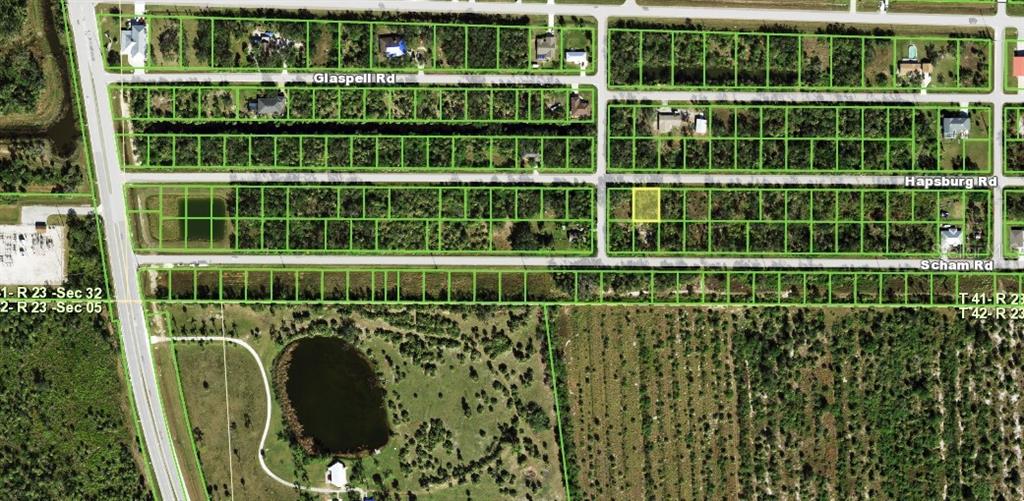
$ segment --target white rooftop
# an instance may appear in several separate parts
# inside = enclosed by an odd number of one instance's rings
[[[565,55],[565,62],[568,63],[575,64],[582,69],[586,68],[588,64],[588,55],[586,51],[567,51]]]
[[[940,233],[941,239],[941,250],[943,254],[947,253],[953,249],[962,246],[963,242],[962,237],[962,230],[954,226],[948,226],[950,227],[943,228]]]
[[[347,472],[344,464],[340,461],[334,461],[328,468],[326,474],[326,480],[329,484],[342,489],[347,486]]]
[[[146,63],[147,48],[148,44],[147,38],[146,25],[140,20],[133,20],[129,22],[129,27],[121,31],[120,46],[120,54],[128,57],[129,64],[134,67],[144,67]]]

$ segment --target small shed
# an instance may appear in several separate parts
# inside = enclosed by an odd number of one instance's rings
[[[343,463],[339,460],[335,460],[328,466],[326,474],[326,481],[330,484],[340,489],[344,489],[347,485],[347,470]]]
[[[708,120],[704,114],[698,114],[695,116],[694,129],[694,135],[706,135],[708,130]]]
[[[382,54],[388,59],[406,56],[407,46],[403,36],[399,34],[383,34],[378,37],[379,48]]]
[[[535,53],[534,61],[539,64],[547,63],[554,58],[557,53],[558,43],[558,37],[552,32],[548,32],[536,37],[534,45]]]

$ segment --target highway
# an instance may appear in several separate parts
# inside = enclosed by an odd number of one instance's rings
[[[105,88],[111,83],[188,81],[219,82],[309,81],[312,75],[295,73],[114,74],[105,71],[95,21],[96,0],[68,0],[90,140],[105,222],[105,242],[110,255],[110,268],[133,395],[159,493],[163,499],[188,499],[166,425],[157,387],[136,270],[139,265],[188,264],[198,261],[229,264],[304,265],[528,266],[717,267],[910,269],[919,267],[921,260],[772,258],[614,258],[607,256],[604,241],[606,183],[675,183],[684,184],[900,186],[903,176],[710,174],[706,175],[656,174],[608,174],[604,139],[598,140],[596,173],[575,175],[547,174],[534,175],[450,174],[226,173],[211,172],[182,174],[122,172],[114,139],[115,127]],[[1024,20],[1007,17],[1004,4],[999,4],[997,16],[975,16],[963,14],[883,14],[875,12],[817,11],[699,7],[639,7],[631,0],[620,6],[593,6],[573,4],[543,4],[353,0],[305,0],[302,8],[387,12],[402,11],[591,16],[597,19],[599,55],[597,73],[589,76],[437,75],[402,75],[398,80],[409,83],[496,83],[594,85],[598,90],[598,103],[594,104],[599,138],[605,138],[605,106],[609,99],[822,102],[856,101],[863,102],[993,103],[993,138],[998,146],[1002,137],[1002,105],[1021,101],[1020,97],[1001,93],[1006,53],[1002,39],[1004,28],[1024,26]],[[521,182],[525,183],[550,182],[585,183],[597,187],[597,256],[584,258],[429,256],[206,255],[136,255],[129,243],[123,189],[126,182],[226,182],[230,181],[301,182]],[[607,87],[607,33],[610,17],[631,17],[674,19],[728,19],[779,22],[827,22],[917,26],[957,27],[967,32],[987,27],[994,30],[993,92],[964,94],[771,92],[667,91],[610,91]],[[145,2],[149,6],[166,4],[232,7],[295,8],[295,4],[281,0],[156,1]],[[994,229],[1002,228],[1001,198],[1003,186],[1024,186],[1022,180],[1002,176],[1002,147],[993,148],[993,171],[1000,184],[994,191]],[[994,262],[999,269],[1021,270],[1020,262],[1003,260],[1001,231],[994,231]]]
[[[121,332],[121,338],[128,366],[127,370],[143,436],[159,493],[164,500],[184,500],[189,498],[184,488],[166,422],[155,373],[139,286],[135,273],[138,265],[129,242],[123,188],[124,180],[119,165],[109,104],[106,98],[103,57],[98,48],[93,5],[73,2],[69,7],[80,76],[85,116],[104,218],[104,239],[109,258],[109,270]]]

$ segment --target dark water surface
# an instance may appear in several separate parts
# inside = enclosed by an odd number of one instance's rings
[[[188,241],[200,240],[205,241],[213,240],[217,241],[224,237],[225,229],[226,203],[223,199],[215,198],[180,198],[179,203],[179,216],[188,218],[180,221],[183,236],[187,229]]]
[[[285,390],[305,435],[315,441],[318,452],[326,454],[354,454],[379,448],[387,442],[390,432],[387,421],[383,390],[370,363],[356,348],[340,339],[325,337],[313,337],[295,341],[290,365],[287,370],[287,382]]]

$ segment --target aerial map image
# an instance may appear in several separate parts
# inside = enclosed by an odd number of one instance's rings
[[[0,500],[224,501],[281,500],[397,501],[1024,500],[1024,0],[139,0],[0,0],[0,295]]]

